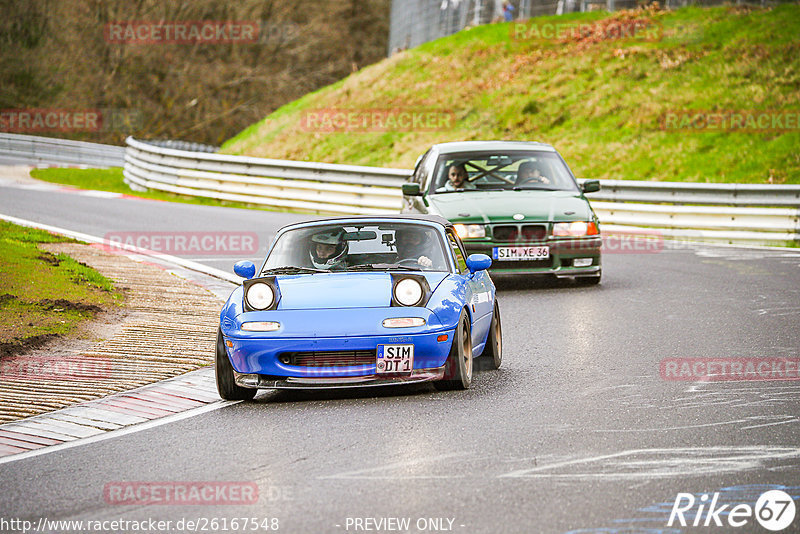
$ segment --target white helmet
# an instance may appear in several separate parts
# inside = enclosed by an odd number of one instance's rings
[[[310,240],[309,253],[311,261],[315,268],[320,269],[330,269],[341,264],[348,252],[348,244],[344,237],[345,233],[343,229],[330,229],[313,235]],[[320,256],[318,249],[318,245],[322,245],[332,247],[332,251],[329,255]]]

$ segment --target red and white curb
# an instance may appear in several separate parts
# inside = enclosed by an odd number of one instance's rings
[[[79,404],[48,413],[0,425],[0,464],[61,448],[97,441],[179,420],[227,406],[236,402],[222,401],[217,393],[213,369],[208,367],[176,377],[128,391],[114,394],[100,399]]]
[[[213,367],[205,367],[173,378],[44,414],[0,425],[0,464],[50,452],[72,446],[80,445],[143,430],[235,404],[241,401],[222,401],[217,393]],[[163,265],[173,271],[177,268],[225,281],[238,283],[239,279],[228,273],[188,260],[126,245],[124,254],[135,259],[147,259],[151,263]],[[24,226],[32,227],[68,236],[81,241],[97,244],[109,244],[105,239],[27,220],[0,214],[0,219]],[[208,284],[210,289],[225,299],[232,288]]]

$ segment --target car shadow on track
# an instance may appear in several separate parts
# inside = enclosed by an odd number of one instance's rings
[[[539,275],[499,275],[493,274],[491,277],[498,291],[531,290],[544,290],[557,289],[561,290],[569,288],[573,288],[591,291],[602,287],[602,285],[594,286],[583,285],[575,279],[569,278],[546,277]]]
[[[396,398],[433,395],[435,396],[466,395],[478,393],[492,387],[491,382],[495,382],[504,372],[500,370],[489,369],[486,365],[476,360],[472,386],[469,390],[451,391],[438,391],[430,382],[424,383],[375,387],[360,387],[336,389],[302,390],[266,390],[258,393],[253,402],[266,404],[345,400],[361,399]]]
[[[430,383],[413,384],[392,386],[310,390],[276,390],[260,392],[254,400],[263,403],[287,403],[372,398],[405,397],[431,393],[436,391]]]

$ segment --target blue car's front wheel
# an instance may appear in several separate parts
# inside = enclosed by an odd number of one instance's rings
[[[499,369],[502,362],[502,331],[499,307],[497,300],[495,302],[491,325],[484,350],[479,359],[484,361],[487,369]]]
[[[215,370],[217,388],[221,398],[225,400],[252,400],[258,390],[238,386],[235,382],[233,368],[226,351],[221,330],[219,330],[216,345]]]
[[[433,383],[436,388],[442,390],[468,389],[471,384],[473,365],[471,334],[470,323],[466,311],[462,309],[457,328],[454,333],[454,339],[445,366],[444,379]]]

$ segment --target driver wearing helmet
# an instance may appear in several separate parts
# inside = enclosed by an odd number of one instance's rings
[[[313,235],[310,240],[309,254],[313,266],[318,269],[335,270],[339,270],[344,269],[344,261],[348,251],[348,244],[344,237],[345,233],[343,229],[331,229]]]
[[[425,230],[414,228],[401,228],[396,230],[395,237],[395,242],[397,249],[398,257],[398,261],[407,260],[414,260],[422,267],[431,267],[433,264],[431,257],[435,256],[432,251],[433,244]]]

